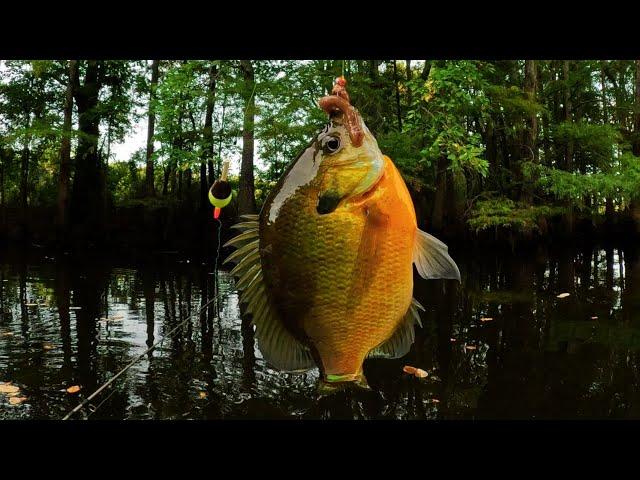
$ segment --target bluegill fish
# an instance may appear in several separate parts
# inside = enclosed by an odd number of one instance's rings
[[[265,359],[276,368],[288,371],[303,371],[318,366],[325,384],[352,382],[366,384],[361,368],[366,357],[397,358],[407,353],[414,340],[414,322],[420,322],[418,302],[413,299],[413,264],[421,276],[428,279],[445,278],[460,280],[459,270],[449,255],[446,245],[417,227],[415,210],[405,183],[390,158],[382,154],[375,139],[351,104],[343,80],[338,79],[332,95],[321,98],[320,105],[330,116],[329,123],[289,167],[268,197],[259,215],[246,217],[236,227],[243,232],[227,244],[238,248],[227,260],[238,263],[231,273],[239,277],[237,286],[256,327],[258,345]]]

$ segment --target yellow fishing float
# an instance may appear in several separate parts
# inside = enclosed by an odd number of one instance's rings
[[[224,160],[222,168],[222,173],[220,179],[216,180],[208,192],[208,197],[210,202],[214,207],[213,217],[218,220],[222,208],[226,207],[231,201],[233,193],[231,186],[227,180],[229,165],[229,160]]]

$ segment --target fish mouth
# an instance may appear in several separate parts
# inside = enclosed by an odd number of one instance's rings
[[[333,212],[337,207],[342,199],[342,197],[337,192],[333,191],[328,191],[318,197],[318,202],[316,208],[317,213],[320,215],[325,215]]]

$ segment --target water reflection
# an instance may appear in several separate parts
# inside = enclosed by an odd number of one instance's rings
[[[220,290],[220,303],[212,303],[160,347],[147,355],[76,417],[117,419],[244,418],[394,419],[467,418],[640,418],[640,327],[636,312],[640,311],[640,257],[635,250],[608,246],[517,255],[506,253],[464,257],[464,252],[452,251],[464,278],[461,287],[455,281],[416,281],[415,297],[427,308],[410,354],[399,360],[367,360],[364,370],[373,391],[347,391],[319,399],[316,394],[317,371],[301,375],[279,373],[267,366],[257,348],[251,324],[240,318],[237,294],[227,273],[221,272],[216,286],[212,266],[167,258],[140,265],[123,265],[108,259],[91,260],[5,254],[0,265],[0,381],[12,381],[29,400],[19,405],[10,405],[7,396],[0,394],[0,418],[61,418],[80,401],[191,314],[196,313]],[[427,379],[418,379],[401,373],[406,363],[428,371]],[[67,394],[66,389],[74,384],[83,387],[78,395]]]

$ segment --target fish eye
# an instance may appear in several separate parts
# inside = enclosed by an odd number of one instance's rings
[[[323,151],[327,154],[332,154],[336,152],[340,149],[340,138],[331,136],[326,138],[326,139],[323,143]]]

